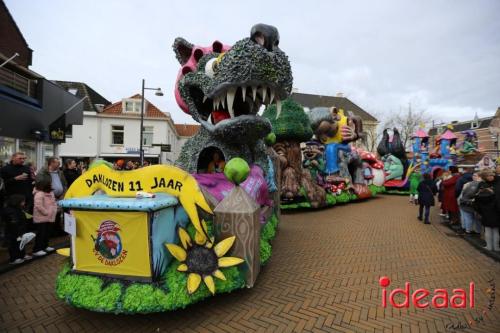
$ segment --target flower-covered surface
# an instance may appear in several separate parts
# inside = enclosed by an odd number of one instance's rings
[[[326,206],[332,206],[338,204],[346,203],[357,200],[361,200],[356,194],[345,191],[341,191],[340,194],[335,195],[331,193],[326,193]],[[305,201],[301,202],[297,202],[288,204],[280,204],[281,209],[292,209],[309,208],[313,208],[309,202]],[[379,186],[371,184],[368,187],[372,197],[377,195],[379,193],[386,193],[386,190],[384,186]]]
[[[191,294],[187,291],[188,275],[178,270],[182,264],[174,260],[169,266],[161,281],[157,283],[141,283],[75,273],[71,272],[71,263],[69,259],[64,265],[57,278],[56,285],[56,293],[57,297],[76,307],[98,312],[122,313],[127,314],[161,312],[184,308],[189,305],[195,303],[212,295],[208,287],[203,283]],[[215,294],[227,293],[245,286],[245,278],[237,266],[223,268],[219,268],[226,280],[214,279]],[[260,249],[261,255],[261,263],[266,265],[271,255],[271,247],[270,243],[275,236],[279,219],[273,214],[261,231]],[[195,228],[190,224],[187,229],[190,239],[195,239]],[[212,223],[207,221],[207,232],[209,237],[213,237]]]

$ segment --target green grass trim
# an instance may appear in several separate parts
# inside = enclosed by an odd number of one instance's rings
[[[272,254],[272,247],[271,242],[275,237],[277,228],[279,223],[279,219],[277,217],[274,213],[269,220],[264,226],[261,230],[260,249],[260,257],[261,265],[266,265],[268,262]]]
[[[346,192],[343,192],[339,195],[334,195],[330,193],[326,193],[326,206],[332,206],[337,204],[346,203],[353,201],[358,200],[358,197],[354,194]],[[281,209],[286,210],[306,208],[312,208],[309,202],[305,201],[301,202],[296,202],[292,204],[280,204]],[[386,188],[383,186],[377,186],[372,184],[367,186],[372,193],[372,197],[380,193],[386,193]]]
[[[161,312],[182,308],[211,296],[210,292],[203,282],[195,293],[189,295],[187,291],[187,274],[177,271],[179,262],[175,260],[169,265],[161,283],[132,283],[120,280],[82,274],[71,273],[71,265],[69,261],[64,265],[56,280],[56,294],[58,298],[64,300],[73,306],[99,312],[128,313],[126,314]],[[243,275],[237,267],[221,268],[226,278],[225,282],[214,277],[216,289],[216,294],[225,293],[245,286],[245,280]],[[213,225],[211,221],[207,221],[208,235],[213,236]],[[187,229],[190,236],[194,238],[195,230],[190,224]]]

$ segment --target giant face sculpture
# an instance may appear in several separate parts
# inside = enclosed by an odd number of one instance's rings
[[[269,121],[256,115],[262,105],[276,104],[279,113],[282,101],[291,93],[292,79],[291,68],[286,54],[279,49],[279,33],[275,27],[259,24],[253,27],[249,38],[242,39],[230,47],[217,41],[210,47],[195,46],[180,38],[176,39],[173,46],[181,66],[176,83],[176,99],[180,107],[197,121],[215,137],[239,143],[255,141],[262,138],[270,132],[271,128]]]

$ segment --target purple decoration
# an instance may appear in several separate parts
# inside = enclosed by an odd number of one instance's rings
[[[273,202],[269,196],[267,184],[262,169],[254,164],[250,170],[248,178],[242,183],[240,185],[256,202],[260,206],[266,206],[273,207]],[[201,186],[202,186],[219,201],[220,201],[229,194],[235,185],[231,182],[227,180],[223,173],[214,173],[212,174],[205,173],[201,174],[193,174],[193,176]],[[262,213],[261,216],[261,223],[266,223],[262,219]]]

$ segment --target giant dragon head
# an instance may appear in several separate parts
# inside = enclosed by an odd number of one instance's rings
[[[279,113],[281,108],[281,102],[290,94],[293,80],[290,66],[287,55],[279,49],[279,31],[274,27],[258,23],[251,30],[250,37],[238,41],[231,47],[216,41],[209,47],[196,46],[181,38],[176,39],[173,46],[176,56],[182,67],[179,71],[175,88],[176,101],[183,111],[189,114],[212,134],[223,139],[238,142],[246,142],[262,138],[270,132],[271,126],[268,120],[256,115],[262,105],[276,104]]]

